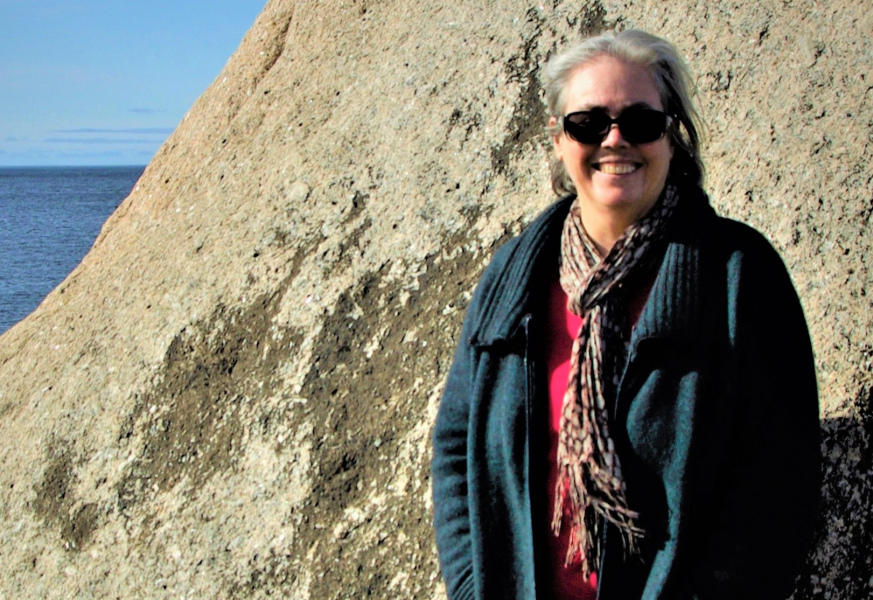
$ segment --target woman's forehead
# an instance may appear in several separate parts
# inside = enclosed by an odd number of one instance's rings
[[[640,104],[656,109],[663,110],[660,94],[654,77],[647,67],[609,56],[600,56],[576,69],[568,81],[564,95],[565,104],[564,113],[601,107],[608,111],[620,111],[629,106]]]

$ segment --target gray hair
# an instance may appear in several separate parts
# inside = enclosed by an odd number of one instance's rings
[[[552,137],[562,132],[560,123],[566,104],[566,91],[570,80],[578,69],[600,56],[611,56],[649,69],[659,90],[664,111],[673,118],[668,132],[674,149],[668,176],[674,180],[682,180],[701,186],[703,182],[704,168],[700,154],[700,140],[698,129],[703,127],[703,123],[691,99],[690,92],[696,89],[689,69],[673,45],[661,38],[640,30],[626,30],[619,32],[607,32],[584,40],[564,50],[549,60],[544,71],[546,101],[550,117],[554,117],[559,121],[547,130]],[[575,187],[561,162],[553,158],[551,166],[553,190],[560,195],[575,193]]]

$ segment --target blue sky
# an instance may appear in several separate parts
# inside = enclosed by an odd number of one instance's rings
[[[45,165],[144,165],[218,74],[262,9],[267,0],[0,0],[0,166]]]

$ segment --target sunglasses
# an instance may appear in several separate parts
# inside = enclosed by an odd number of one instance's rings
[[[666,113],[643,106],[631,106],[622,111],[614,120],[603,108],[596,108],[586,111],[572,112],[562,117],[563,128],[569,137],[582,144],[598,145],[606,138],[613,124],[616,124],[624,140],[632,144],[643,144],[653,142],[661,138],[672,120]]]

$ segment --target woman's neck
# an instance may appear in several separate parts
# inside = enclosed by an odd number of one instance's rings
[[[630,226],[644,217],[649,213],[657,202],[657,198],[641,206],[637,203],[613,205],[605,205],[583,200],[584,199],[578,196],[577,201],[579,207],[581,220],[586,232],[594,243],[601,258],[605,257],[610,251],[616,242]]]
[[[601,212],[591,209],[583,204],[580,208],[580,215],[585,231],[594,243],[601,258],[606,256],[619,238],[623,235],[624,231],[641,216],[623,214],[617,211]]]

